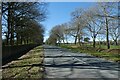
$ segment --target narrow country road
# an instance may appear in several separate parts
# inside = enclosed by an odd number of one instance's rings
[[[89,55],[88,54],[80,53],[74,53],[68,50],[60,48],[55,46],[43,45],[44,49],[44,53],[45,57],[44,61],[45,71],[46,75],[45,73],[45,78],[117,78],[119,77],[118,72],[120,71],[117,63],[115,63],[105,60],[101,58],[97,58]]]

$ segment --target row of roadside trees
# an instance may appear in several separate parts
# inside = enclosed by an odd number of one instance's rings
[[[47,5],[46,3],[30,2],[2,2],[2,30],[3,44],[6,45],[17,45],[33,43],[38,43],[42,44],[43,43],[44,29],[43,25],[39,22],[45,21],[43,20],[46,20],[47,14]]]
[[[100,39],[102,42],[103,37],[105,38],[106,36],[106,43],[108,50],[110,47],[110,40],[113,40],[116,45],[118,45],[118,40],[120,39],[120,35],[119,30],[120,28],[118,24],[119,20],[118,11],[118,3],[112,2],[100,2],[102,3],[98,3],[94,6],[87,9],[78,8],[74,10],[71,14],[71,16],[72,20],[70,22],[62,24],[56,25],[55,28],[54,26],[50,32],[50,36],[47,41],[45,42],[49,44],[64,43],[68,43],[68,39],[69,39],[73,40],[74,37],[74,42],[76,44],[78,43],[80,46],[83,42],[83,40],[85,41],[89,41],[91,37],[93,45],[93,47],[96,47],[96,39]]]

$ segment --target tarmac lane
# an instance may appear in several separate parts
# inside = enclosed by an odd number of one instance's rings
[[[106,59],[99,58],[83,53],[75,53],[70,51],[66,49],[61,48],[56,46],[43,45],[44,49],[44,54],[45,56],[44,61],[45,71],[46,75],[45,73],[45,78],[106,78],[115,79],[113,78],[118,79],[119,77],[119,72],[120,70],[118,64],[110,61],[104,60]]]

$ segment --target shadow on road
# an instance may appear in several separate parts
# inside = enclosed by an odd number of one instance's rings
[[[105,60],[99,60],[99,58],[93,56],[87,55],[81,55],[83,56],[79,55],[70,55],[72,56],[66,55],[56,55],[58,56],[54,55],[46,55],[45,54],[44,59],[49,58],[53,58],[58,59],[56,58],[60,59],[59,58],[61,59],[66,58],[71,58],[72,59],[74,57],[79,59],[83,61],[84,62],[86,63],[77,63],[76,65],[76,62],[65,64],[60,63],[62,64],[43,64],[43,66],[47,67],[51,67],[66,68],[71,68],[69,67],[80,69],[93,69],[108,70],[113,70],[120,71],[119,67],[120,69],[119,63],[116,63]],[[44,49],[49,51],[53,51],[54,54],[54,50],[55,51],[59,52],[63,54],[66,52],[71,52],[67,49],[64,49],[59,47],[53,46],[44,46]],[[91,61],[93,60],[98,60],[96,61]],[[89,60],[86,60],[87,59]]]

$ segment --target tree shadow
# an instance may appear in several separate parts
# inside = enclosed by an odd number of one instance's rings
[[[112,65],[110,65],[111,63],[108,65],[108,63],[106,64],[106,62],[102,62],[105,64],[107,65],[101,66],[99,65],[101,64],[97,65],[99,64],[95,65],[94,64],[96,63],[86,64],[73,64],[75,63],[67,64],[58,64],[60,65],[53,64],[55,65],[51,64],[45,64],[43,65],[44,67],[49,69],[50,68],[54,68],[57,70],[54,70],[51,72],[57,75],[59,73],[63,73],[62,75],[58,75],[62,78],[69,78],[69,77],[74,75],[75,73],[76,75],[75,69],[78,70],[82,69],[83,70],[90,70],[94,72],[93,69],[97,72],[95,72],[98,76],[99,74],[99,77],[103,78],[101,79],[96,79],[99,80],[110,80],[110,79],[105,77],[100,71],[101,70],[105,70],[110,71],[108,70],[112,71],[110,70],[118,71],[119,72],[120,71],[118,67],[112,67]],[[61,69],[63,69],[70,69],[67,71]],[[52,73],[48,74],[50,76],[54,76],[51,74]],[[111,73],[109,74],[113,74],[115,73]],[[67,72],[67,74],[64,74],[65,73]],[[81,74],[76,74],[79,75]],[[47,71],[46,74],[47,75]],[[88,73],[87,71],[86,73]],[[92,78],[91,80],[93,80]]]
[[[30,51],[30,50],[36,47],[37,46],[35,46],[30,48],[23,50],[25,51],[19,51],[19,49],[17,53],[16,51],[16,53],[6,57],[2,58],[2,66],[5,65],[10,62],[15,60],[19,60],[17,59]]]
[[[30,51],[31,50],[26,50],[22,52],[19,52],[16,54],[10,56],[2,59],[2,66],[5,65],[10,62],[16,60],[23,55]]]
[[[32,56],[36,54],[33,53],[37,51],[35,50],[31,50],[31,51],[27,53],[30,53],[22,56],[21,54],[22,57],[18,58],[14,61],[6,65],[2,66],[3,72],[2,70],[3,76],[3,80],[7,78],[11,78],[9,79],[15,78],[19,79],[20,78],[27,78],[25,79],[31,78],[29,79],[34,78],[35,78],[36,75],[38,79],[39,78],[42,78],[44,74],[41,73],[44,71],[44,70],[42,65],[43,61],[44,60],[40,59],[42,57],[38,57],[40,56],[36,53],[37,56]],[[41,60],[40,62],[38,61]]]
[[[39,75],[41,76],[37,78],[43,78],[44,74],[43,75],[44,70],[40,70],[44,67],[40,64],[29,64],[31,65],[26,65],[12,66],[2,67],[2,69],[10,69],[8,70],[18,69],[18,71],[15,72],[14,75],[9,76],[9,78],[7,75],[7,78],[11,79],[12,78],[16,79],[14,78],[18,75],[17,79],[22,78],[27,78],[25,79],[31,78],[29,79],[34,78],[36,77],[31,77],[35,75]],[[31,71],[34,67],[35,69],[36,67],[40,69],[36,72],[31,72]],[[6,79],[6,77],[2,77],[4,78],[2,79]],[[20,68],[22,70],[19,70]],[[2,75],[4,76],[4,74]],[[20,77],[20,75],[21,75],[21,76]]]

